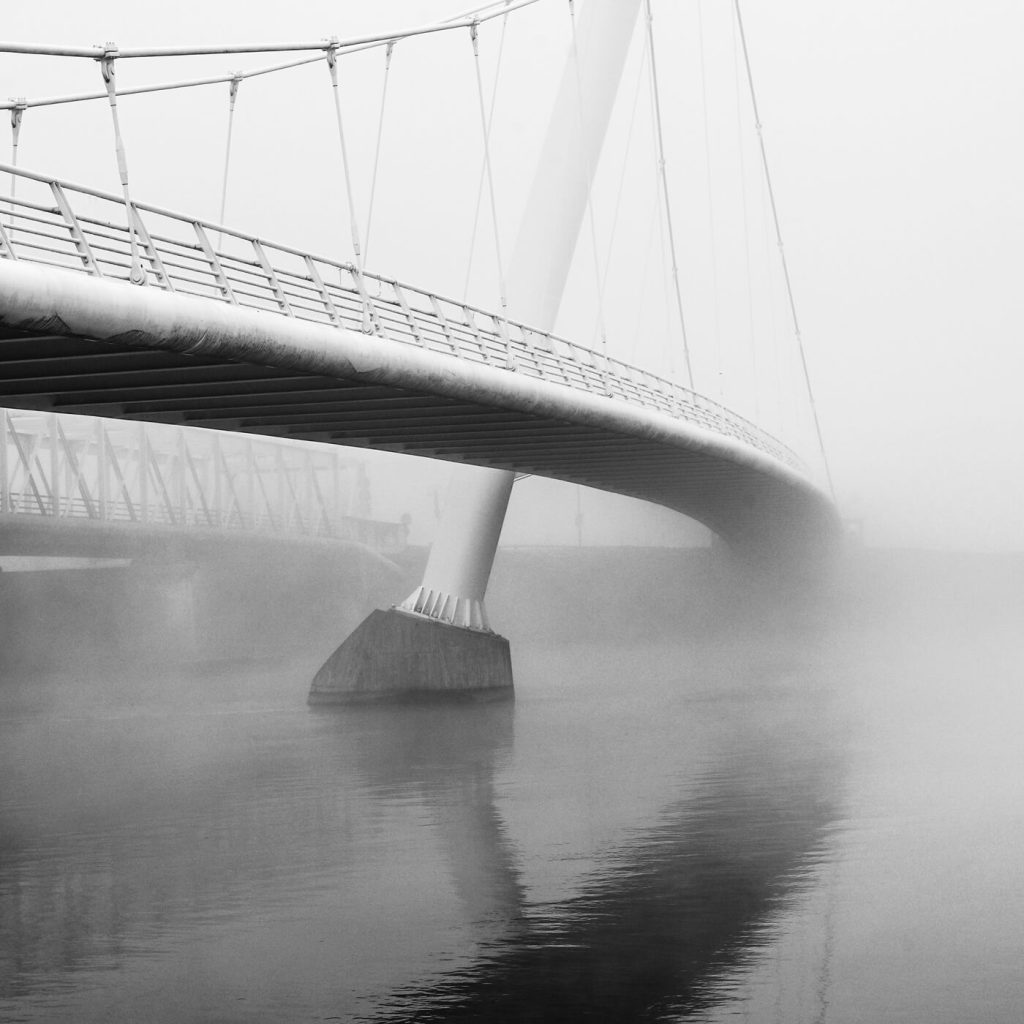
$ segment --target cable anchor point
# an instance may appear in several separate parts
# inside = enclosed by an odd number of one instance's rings
[[[11,127],[14,138],[16,144],[24,113],[27,108],[27,101],[25,97],[9,97],[10,101],[13,105],[10,109]]]
[[[337,53],[339,46],[339,40],[337,36],[333,36],[325,42],[325,56],[330,73],[333,87],[337,87],[338,82],[337,73]]]
[[[109,86],[113,84],[115,76],[115,70],[114,63],[119,54],[119,50],[116,43],[107,41],[103,46],[103,53],[97,59],[100,64],[104,82]]]

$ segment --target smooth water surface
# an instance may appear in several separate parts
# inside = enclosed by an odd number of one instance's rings
[[[599,1020],[1013,1022],[1024,1018],[1024,636],[1021,595],[1009,587],[964,592],[962,580],[944,577],[791,633],[759,632],[703,642],[677,639],[514,647],[518,697],[514,705],[313,710],[304,705],[309,666],[238,666],[48,675],[7,681],[0,724],[0,1021],[548,1021]]]

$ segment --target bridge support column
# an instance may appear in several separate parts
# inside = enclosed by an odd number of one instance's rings
[[[308,697],[311,704],[357,703],[376,700],[433,697],[485,700],[512,697],[513,678],[508,640],[490,630],[484,606],[485,592],[514,479],[514,473],[476,467],[456,467],[422,582],[398,607],[373,612],[343,643],[316,674]]]
[[[512,695],[512,674],[508,640],[490,631],[482,602],[515,475],[510,471],[460,466],[452,483],[422,585],[395,609],[375,612],[344,642],[315,677],[310,694],[311,704],[338,703],[421,694],[487,699]],[[510,316],[539,330],[553,330],[587,203],[587,198],[639,10],[640,0],[587,0],[567,61],[506,280]]]

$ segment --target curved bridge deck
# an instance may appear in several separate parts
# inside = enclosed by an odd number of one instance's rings
[[[0,165],[18,184],[17,195],[0,196],[8,210],[0,215],[0,405],[143,419],[366,446],[532,472],[644,498],[691,515],[734,542],[765,548],[817,545],[836,536],[836,512],[791,451],[753,424],[703,396],[634,367],[491,313],[220,226],[137,203],[130,232],[125,204],[117,197]],[[134,244],[148,287],[128,284]]]

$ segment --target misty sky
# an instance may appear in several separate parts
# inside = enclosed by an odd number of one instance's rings
[[[868,539],[885,544],[980,548],[1024,547],[1024,405],[1019,398],[1024,316],[1024,76],[1018,50],[1024,34],[1024,6],[1005,0],[825,4],[804,0],[746,0],[744,15],[794,288],[840,503],[847,514],[865,517]],[[747,97],[741,92],[731,5],[721,0],[658,0],[654,6],[673,207],[697,385],[808,450],[809,433]],[[464,293],[481,150],[470,40],[460,33],[403,42],[395,52],[367,268],[454,296]],[[349,258],[348,229],[327,71],[320,64],[241,85],[226,220],[236,227],[325,254]],[[669,308],[641,34],[637,32],[594,190],[597,248],[605,277],[605,329],[610,353],[665,373],[680,369],[679,333]],[[11,41],[156,45],[310,39],[415,24],[456,14],[462,5],[440,0],[361,2],[75,3],[55,0],[44,5],[8,5],[1,32]],[[219,208],[227,86],[121,101],[134,197],[215,219]],[[509,19],[492,131],[501,242],[507,259],[570,34],[563,0],[548,0]],[[26,113],[20,157],[23,166],[115,191],[118,186],[105,104]],[[381,52],[345,59],[342,76],[357,205],[365,217],[383,67]],[[92,61],[1,55],[0,95],[41,96],[100,88],[99,68]],[[447,469],[406,459],[387,462],[374,481],[382,515],[409,509],[426,533]],[[576,489],[539,480],[518,484],[505,541],[536,539],[536,512],[544,507],[550,539],[571,536]],[[599,344],[592,240],[583,233],[557,329],[586,344]],[[256,67],[284,58],[254,55],[119,63],[122,87]],[[484,209],[469,282],[472,302],[497,306],[493,241]],[[628,505],[584,497],[589,539],[618,539],[630,532]],[[489,91],[502,31],[499,21],[481,29],[481,69]],[[643,535],[662,541],[685,533],[667,513],[651,517]]]

